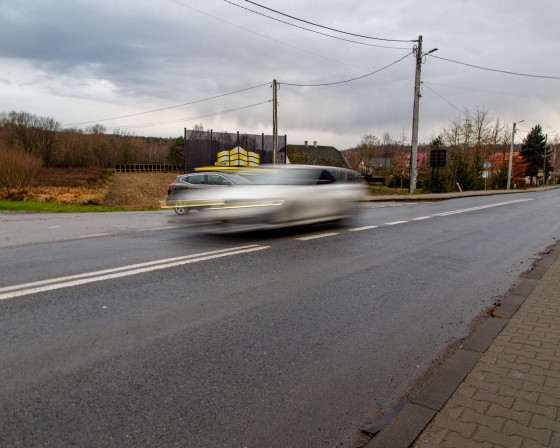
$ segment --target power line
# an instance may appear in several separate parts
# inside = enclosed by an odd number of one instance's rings
[[[435,54],[426,54],[431,57],[449,62],[483,70],[488,71],[501,73],[519,76],[535,78],[550,79],[560,80],[560,77],[552,76],[539,75],[529,74],[514,72],[503,70],[484,67],[466,63],[434,55]]]
[[[400,47],[388,46],[373,44],[366,43],[340,37],[324,33],[291,23],[268,15],[259,12],[243,6],[232,2],[228,0],[222,0],[225,2],[232,5],[253,13],[284,24],[303,30],[324,36],[343,41],[356,44],[373,47],[391,49],[408,50],[408,47]]]
[[[422,82],[422,85],[432,92],[434,94],[445,102],[452,107],[461,113],[464,112],[456,106],[445,98],[439,94],[434,90],[428,86],[425,82]]]
[[[263,34],[257,32],[248,28],[243,27],[200,10],[184,4],[177,0],[168,0],[174,3],[185,8],[189,9],[198,13],[214,19],[250,33],[264,38],[301,52],[321,58],[325,60],[333,62],[350,67],[357,68],[350,64],[307,50],[298,47],[279,40]]]
[[[118,119],[125,118],[147,114],[172,109],[203,102],[250,90],[271,84],[267,82],[262,84],[222,94],[211,97],[180,104],[147,111],[124,115],[114,117],[87,121],[67,124],[61,125],[64,127],[71,126],[75,126],[92,123],[96,123]]]
[[[312,87],[327,86],[341,84],[346,83],[365,78],[377,73],[390,67],[400,62],[412,54],[414,53],[411,52],[399,59],[379,69],[361,76],[345,80],[327,83],[310,84],[288,83],[284,82],[280,83],[288,86],[307,87]]]
[[[551,100],[557,100],[560,96],[550,95],[549,94],[545,95],[529,94],[530,93],[518,92],[506,91],[491,89],[484,89],[465,86],[453,85],[447,84],[428,81],[428,82],[425,81],[422,83],[449,88],[471,91],[486,92],[501,95],[516,96],[531,97],[544,99]]]
[[[109,127],[109,129],[131,129],[148,127],[182,122],[202,119],[237,111],[247,109],[265,104],[271,102],[271,100],[267,100],[262,102],[252,104],[245,106],[225,110],[218,112],[209,113],[201,115],[196,116],[177,119],[166,121],[154,122],[141,124],[118,126]]]
[[[250,0],[244,0],[247,2],[259,7],[289,18],[298,21],[321,28],[347,35],[368,39],[392,42],[416,42],[417,40],[412,40],[392,39],[375,37],[364,35],[357,34],[344,31],[322,25],[309,21],[295,17],[290,15],[259,4]]]

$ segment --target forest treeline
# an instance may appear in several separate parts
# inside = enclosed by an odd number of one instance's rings
[[[29,113],[12,111],[0,113],[0,187],[27,182],[13,179],[17,167],[21,165],[21,178],[29,179],[36,167],[93,168],[112,168],[118,164],[178,164],[182,157],[182,138],[138,137],[123,131],[109,134],[104,126],[97,124],[85,129],[65,129],[53,118],[34,115]],[[493,118],[487,109],[477,108],[473,111],[465,110],[459,117],[451,121],[428,144],[420,145],[418,153],[418,186],[424,190],[438,192],[492,188],[504,188],[507,182],[512,134],[508,125],[498,118]],[[371,133],[364,135],[358,145],[343,152],[352,168],[394,187],[407,187],[409,178],[410,146],[403,135],[398,139],[385,132],[381,138]],[[539,125],[535,125],[525,136],[517,135],[516,148],[512,162],[512,183],[518,187],[547,182],[557,182],[552,173],[557,171],[560,160],[556,156],[558,133],[550,141]],[[430,152],[434,149],[445,150],[445,166],[436,169],[430,168]],[[202,125],[196,125],[197,130],[203,130]]]
[[[424,191],[443,192],[462,190],[498,189],[506,188],[508,178],[510,153],[512,140],[512,130],[507,124],[498,118],[491,117],[489,111],[483,108],[477,108],[473,111],[465,109],[459,117],[449,122],[429,144],[419,145],[418,154],[418,184]],[[408,186],[409,176],[410,146],[403,135],[398,139],[385,132],[381,138],[371,134],[364,135],[357,146],[344,152],[349,163],[353,168],[373,176],[391,186]],[[529,131],[517,133],[513,152],[511,174],[511,184],[518,188],[526,186],[559,181],[551,175],[558,172],[560,161],[556,154],[559,140],[556,133],[551,141],[538,124]],[[445,154],[445,166],[434,168],[430,166],[430,155],[432,150],[443,150]]]
[[[171,139],[154,137],[139,137],[131,135],[124,131],[119,131],[109,134],[103,126],[99,124],[83,129],[63,129],[60,123],[49,117],[43,117],[24,112],[18,112],[14,111],[0,114],[0,150],[19,150],[29,156],[38,158],[44,168],[55,167],[91,167],[110,168],[117,164],[131,164],[135,163],[158,164],[167,163],[168,152]]]

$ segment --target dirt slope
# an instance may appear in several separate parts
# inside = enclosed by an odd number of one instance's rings
[[[113,206],[137,207],[148,208],[159,208],[159,201],[165,199],[168,184],[176,177],[177,173],[115,173],[108,193],[104,205]]]

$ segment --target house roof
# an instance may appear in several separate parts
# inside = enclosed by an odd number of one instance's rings
[[[332,146],[290,145],[286,145],[287,157],[290,164],[302,164],[315,165],[332,166],[344,168],[350,168],[346,160],[341,152]]]

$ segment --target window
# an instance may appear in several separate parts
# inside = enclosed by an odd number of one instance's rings
[[[224,177],[218,174],[209,174],[208,177],[208,184],[211,185],[222,185],[229,186],[233,183]]]
[[[201,174],[193,174],[195,175],[186,176],[183,180],[191,184],[203,184],[205,183],[204,180],[205,175]]]

